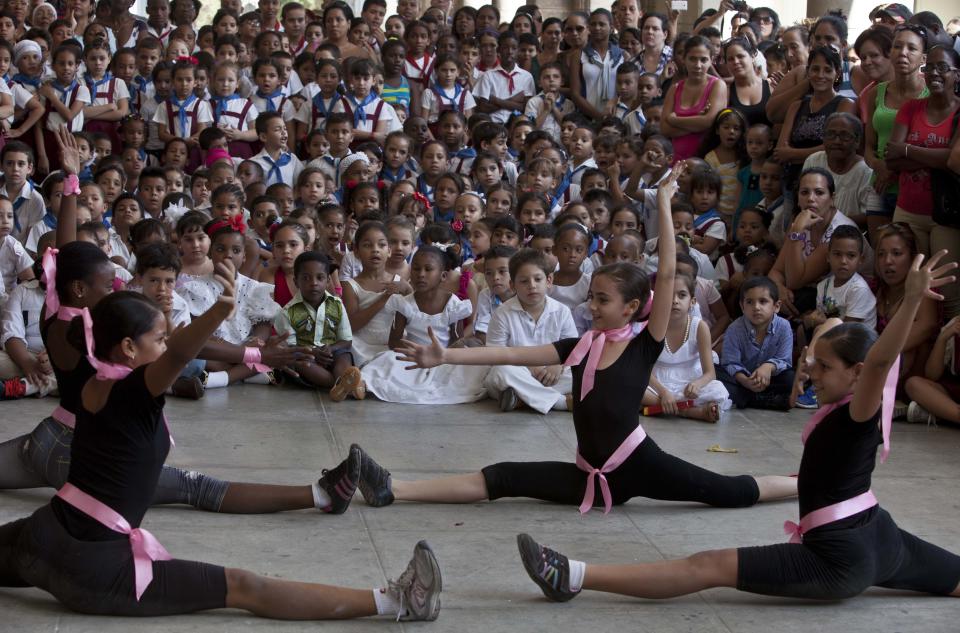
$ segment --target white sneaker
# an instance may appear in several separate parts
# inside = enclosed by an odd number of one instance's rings
[[[419,541],[415,547],[413,555],[406,569],[396,581],[389,581],[388,590],[396,596],[400,605],[397,621],[433,621],[438,617],[440,606],[440,595],[442,588],[442,580],[439,564],[432,550],[426,541]]]
[[[925,423],[928,425],[936,425],[936,417],[924,409],[916,402],[911,401],[908,406],[907,413],[907,421],[913,423]]]

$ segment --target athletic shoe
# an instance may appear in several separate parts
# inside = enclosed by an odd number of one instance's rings
[[[326,492],[330,499],[330,505],[321,510],[327,513],[334,514],[341,514],[346,511],[356,491],[360,473],[361,455],[358,447],[352,446],[347,458],[332,470],[323,470],[322,475],[317,484]]]
[[[203,382],[199,377],[186,377],[180,376],[173,384],[171,390],[173,396],[197,400],[203,397],[205,390]]]
[[[515,410],[519,405],[519,399],[515,391],[512,387],[508,387],[502,391],[499,398],[499,406],[501,411],[506,412]]]
[[[796,402],[796,407],[806,409],[817,409],[819,406],[815,391],[811,385],[806,388],[804,392],[797,397]]]
[[[518,534],[517,539],[518,547],[523,564],[530,578],[537,584],[548,599],[558,602],[567,602],[581,592],[571,591],[569,585],[570,577],[569,562],[566,556],[554,550],[539,544],[526,534]]]
[[[2,388],[0,391],[0,400],[11,400],[25,397],[27,384],[25,379],[15,377],[1,382]]]
[[[360,466],[358,486],[365,501],[370,507],[382,507],[394,503],[394,497],[391,487],[391,473],[381,466],[361,448],[355,443],[351,447],[351,453],[358,450],[360,457]]]
[[[916,402],[910,402],[907,409],[907,421],[911,423],[925,423],[928,425],[936,424],[936,417],[927,411]]]
[[[892,417],[895,420],[904,418],[907,414],[908,410],[908,404],[903,402],[899,400],[896,400],[894,405]]]
[[[365,387],[360,370],[356,367],[350,367],[339,377],[329,392],[331,400],[335,402],[341,402],[351,393],[355,394],[362,388],[362,395],[358,400],[365,396]]]
[[[388,582],[388,591],[396,597],[400,605],[397,621],[433,621],[438,617],[440,606],[440,595],[442,588],[442,580],[440,567],[435,555],[426,541],[421,540],[415,547],[412,557],[407,567],[397,580]]]

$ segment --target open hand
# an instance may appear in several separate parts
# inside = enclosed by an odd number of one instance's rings
[[[672,170],[669,176],[663,181],[660,184],[657,191],[658,203],[663,202],[669,203],[679,189],[678,181],[681,175],[686,171],[687,167],[685,162],[679,162]]]
[[[958,264],[953,261],[938,267],[939,261],[949,253],[945,249],[933,254],[923,265],[924,255],[918,254],[914,259],[905,281],[905,305],[907,297],[916,302],[925,297],[939,301],[943,301],[943,296],[934,289],[957,280],[955,275],[944,276],[949,272],[957,268]]]
[[[444,362],[444,349],[440,344],[432,328],[427,328],[431,341],[431,345],[423,345],[415,343],[406,339],[402,339],[399,346],[396,350],[397,354],[395,359],[412,364],[404,368],[410,370],[415,369],[436,367]]]
[[[261,362],[271,367],[277,367],[291,364],[312,357],[312,352],[309,347],[297,346],[287,346],[285,342],[286,340],[286,333],[272,336],[260,347],[261,357]]]
[[[56,133],[57,141],[61,158],[62,171],[67,175],[78,174],[80,170],[80,154],[77,141],[66,125],[60,125]]]

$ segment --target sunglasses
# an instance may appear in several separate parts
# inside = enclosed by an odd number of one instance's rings
[[[943,77],[952,71],[958,70],[945,62],[939,62],[937,63],[928,63],[922,66],[920,70],[925,74],[932,74],[935,72]]]

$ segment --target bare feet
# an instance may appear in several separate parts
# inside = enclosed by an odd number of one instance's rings
[[[721,411],[719,402],[714,401],[703,405],[689,408],[680,411],[679,414],[683,417],[714,423],[719,422]]]

